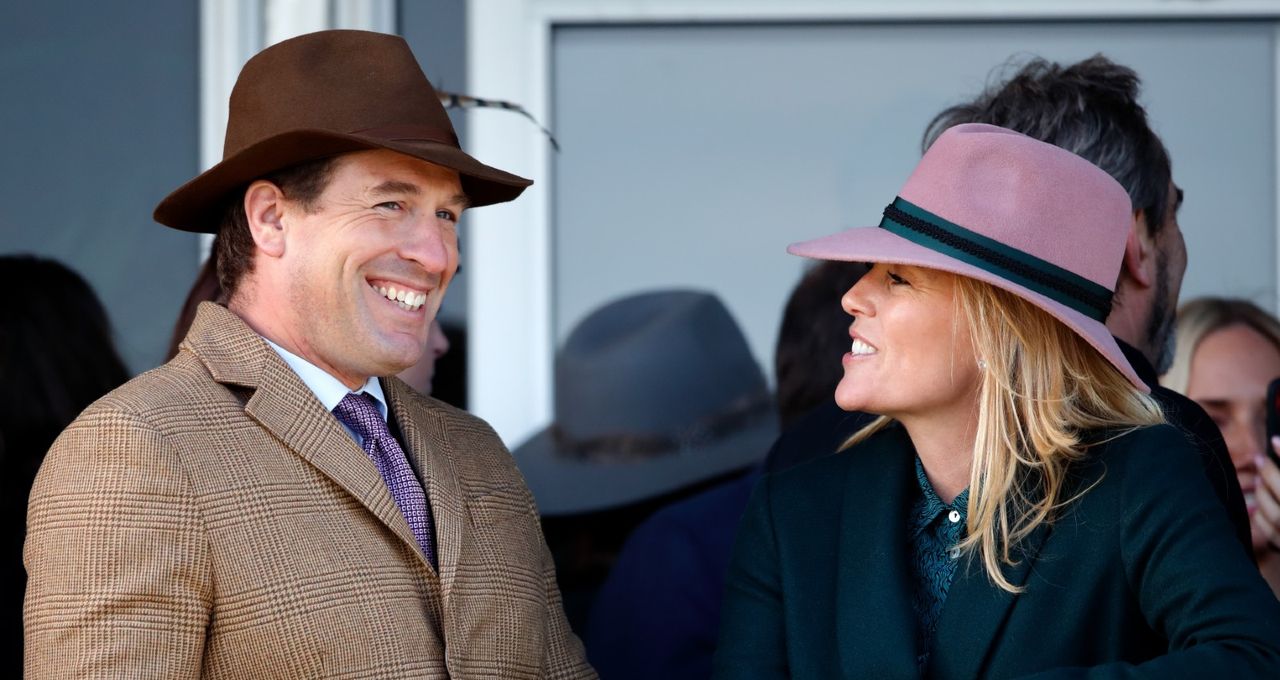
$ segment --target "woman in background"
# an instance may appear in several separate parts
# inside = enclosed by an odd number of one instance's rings
[[[1202,298],[1186,303],[1177,314],[1177,353],[1169,371],[1160,383],[1197,401],[1210,415],[1223,434],[1244,494],[1251,521],[1253,547],[1261,573],[1273,590],[1280,597],[1280,467],[1267,457],[1265,396],[1268,382],[1280,377],[1280,321],[1252,303],[1242,299]]]
[[[6,292],[0,306],[0,458],[4,466],[4,598],[3,633],[6,644],[0,644],[0,668],[9,669],[0,675],[22,677],[23,660],[22,606],[26,581],[22,560],[27,501],[32,483],[45,454],[58,435],[89,404],[126,381],[130,376],[115,349],[107,314],[91,287],[76,273],[57,261],[29,256],[0,256],[0,288]]]
[[[843,296],[852,342],[835,395],[840,407],[882,415],[852,438],[846,451],[764,478],[752,496],[739,531],[727,581],[715,673],[717,678],[941,677],[1280,677],[1280,606],[1234,538],[1226,513],[1206,480],[1197,450],[1169,424],[1104,325],[1134,214],[1128,194],[1111,176],[1074,154],[1008,130],[986,125],[957,125],[939,136],[876,227],[858,228],[790,247],[795,254],[822,259],[874,262],[875,267]]]

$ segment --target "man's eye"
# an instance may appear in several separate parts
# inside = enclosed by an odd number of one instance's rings
[[[456,216],[451,211],[445,210],[440,210],[436,212],[436,217],[452,222],[456,222]]]
[[[378,204],[374,207],[397,211],[403,210],[403,206],[399,202],[393,201],[382,202]]]

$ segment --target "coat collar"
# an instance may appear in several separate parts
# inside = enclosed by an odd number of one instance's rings
[[[990,581],[979,559],[972,557],[957,570],[936,627],[928,665],[928,677],[980,677],[989,652],[1018,596],[1000,588]],[[1003,576],[1015,586],[1024,587],[1043,543],[1051,530],[1049,525],[1042,523],[1015,548],[1016,565],[1003,565]]]
[[[837,632],[844,677],[914,677],[918,675],[914,612],[911,599],[914,586],[908,561],[907,522],[914,487],[914,448],[904,428],[895,423],[845,454],[852,456],[846,479],[840,530],[839,566],[837,576]],[[979,677],[983,663],[1017,597],[991,584],[979,562],[975,560],[958,568],[936,628],[927,673],[937,677]],[[1024,586],[1050,528],[1042,524],[1018,547],[1019,562],[1003,572],[1014,585]],[[867,640],[876,640],[876,649],[867,649]]]
[[[917,674],[915,620],[911,602],[912,584],[907,556],[907,518],[912,490],[915,484],[913,469],[914,448],[901,425],[894,424],[844,455],[852,456],[847,474],[840,527],[839,564],[837,574],[837,626],[842,674],[846,677],[912,677]],[[876,649],[867,649],[867,641],[875,641]],[[866,493],[869,485],[874,485],[874,493]]]
[[[1143,353],[1119,338],[1115,338],[1117,344],[1138,377],[1153,389],[1158,386],[1158,377],[1155,368]]]
[[[465,545],[464,530],[468,519],[464,495],[457,472],[456,453],[447,434],[448,427],[441,410],[429,408],[429,401],[421,397],[400,379],[383,379],[383,385],[391,412],[399,427],[407,456],[424,481],[431,508],[436,540],[437,564],[443,600],[447,605],[457,573],[461,549]]]
[[[323,473],[354,497],[390,529],[411,549],[425,569],[432,570],[377,468],[290,367],[241,319],[223,306],[203,302],[181,347],[199,359],[218,383],[249,389],[252,393],[245,405],[245,414],[265,428],[294,453]],[[407,458],[425,479],[430,480],[427,489],[437,527],[438,544],[457,546],[456,535],[460,530],[461,503],[456,497],[458,484],[451,470],[429,464],[431,443],[415,423],[428,422],[422,402],[407,397],[408,387],[397,380],[384,380],[389,407],[403,435]],[[442,551],[441,566],[457,567],[456,547]],[[437,510],[437,493],[444,499]]]

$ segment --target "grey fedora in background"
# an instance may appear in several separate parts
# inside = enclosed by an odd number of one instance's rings
[[[698,291],[675,290],[644,293],[612,301],[591,313],[573,330],[555,360],[555,421],[512,452],[544,516],[570,515],[618,507],[658,496],[747,466],[761,459],[778,433],[775,406],[764,377],[734,319],[716,296]]]

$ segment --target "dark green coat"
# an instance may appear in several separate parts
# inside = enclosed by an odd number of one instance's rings
[[[1093,447],[1086,459],[1074,466],[1070,484],[1076,490],[1097,483],[1069,506],[1052,526],[1042,526],[1023,543],[1024,559],[1004,574],[1026,590],[1016,597],[991,585],[978,561],[960,565],[938,624],[926,674],[934,678],[1015,677],[1048,671],[1043,677],[1134,678],[1280,678],[1280,605],[1239,547],[1224,511],[1207,482],[1195,450],[1174,428],[1162,425],[1138,430]],[[716,663],[715,678],[905,678],[918,676],[906,524],[912,490],[914,449],[903,428],[895,424],[852,450],[764,478],[753,494],[739,532],[728,577]]]

